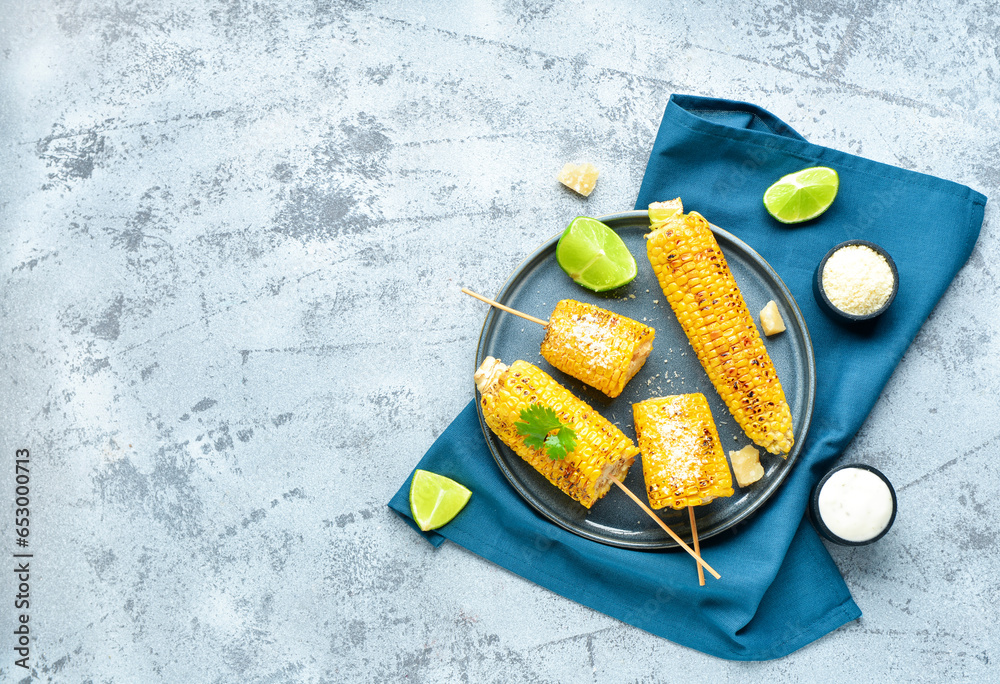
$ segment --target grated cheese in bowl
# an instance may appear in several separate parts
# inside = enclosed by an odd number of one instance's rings
[[[836,249],[827,258],[822,270],[822,288],[829,302],[839,310],[852,316],[870,316],[884,307],[893,295],[895,284],[894,270],[886,258],[873,248],[863,244],[849,244]]]

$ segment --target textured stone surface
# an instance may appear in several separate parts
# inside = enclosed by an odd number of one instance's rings
[[[428,446],[471,397],[469,375],[484,310],[458,284],[493,293],[523,256],[580,212],[598,215],[631,208],[665,102],[673,91],[751,100],[776,113],[813,142],[965,183],[995,199],[1000,189],[1000,13],[992,1],[864,1],[634,2],[336,2],[3,2],[0,17],[0,454],[32,449],[33,682],[664,681],[697,672],[707,681],[952,681],[991,681],[998,673],[996,491],[1000,483],[1000,351],[998,214],[992,199],[976,251],[912,346],[846,457],[883,467],[897,484],[902,517],[891,535],[870,549],[831,549],[865,616],[782,661],[730,664],[666,642],[556,596],[449,544],[433,551],[383,506]],[[553,180],[565,162],[586,160],[602,168],[597,188],[586,201]],[[20,682],[26,673],[13,665],[10,618],[3,618],[0,680]],[[0,468],[2,510],[12,512],[13,472]],[[4,573],[0,598],[9,617],[14,578]],[[11,549],[12,525],[6,513],[0,550]]]

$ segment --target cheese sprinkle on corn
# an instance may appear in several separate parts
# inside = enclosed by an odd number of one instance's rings
[[[650,354],[655,333],[654,329],[636,321],[593,305],[573,300],[563,300],[558,302],[550,318],[545,337],[541,345],[541,354],[551,365],[614,398],[619,396],[630,379],[639,371]]]
[[[699,393],[649,399],[633,405],[634,422],[643,461],[643,469],[650,505],[654,509],[669,507],[676,509],[705,504],[718,497],[728,497],[734,493],[730,472],[706,398]]]

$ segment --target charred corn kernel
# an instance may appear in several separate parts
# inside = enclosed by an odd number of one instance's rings
[[[638,452],[638,448],[625,434],[587,404],[577,398],[542,370],[532,364],[519,360],[508,367],[492,357],[487,357],[476,373],[476,383],[481,393],[480,402],[484,419],[492,431],[510,448],[562,491],[589,509],[612,485],[611,478],[624,479]],[[524,445],[524,437],[518,433],[515,424],[521,421],[521,411],[534,404],[540,404],[553,409],[562,423],[576,433],[576,446],[563,460],[553,460],[542,450]]]
[[[771,453],[787,455],[794,442],[791,413],[774,367],[724,256],[706,220],[695,212],[685,215],[681,210],[652,225],[652,231],[647,237],[647,252],[654,271],[666,296],[695,352],[713,384],[740,426],[751,440]]]
[[[642,454],[644,474],[650,506],[657,509],[669,506],[675,509],[704,504],[718,497],[732,496],[733,492],[731,475],[707,401],[701,393],[649,399],[633,405],[633,414],[639,447]]]
[[[541,354],[552,366],[592,386],[613,398],[619,396],[630,379],[639,371],[650,354],[655,333],[654,329],[639,322],[593,305],[573,300],[563,300],[558,302],[550,317],[545,337],[541,346]]]

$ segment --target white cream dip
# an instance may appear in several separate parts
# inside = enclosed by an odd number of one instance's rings
[[[823,485],[818,498],[818,509],[823,522],[832,533],[845,540],[853,542],[862,542],[872,539],[882,532],[890,521],[893,511],[893,499],[889,488],[881,478],[868,470],[857,468],[845,468],[832,474]]]

